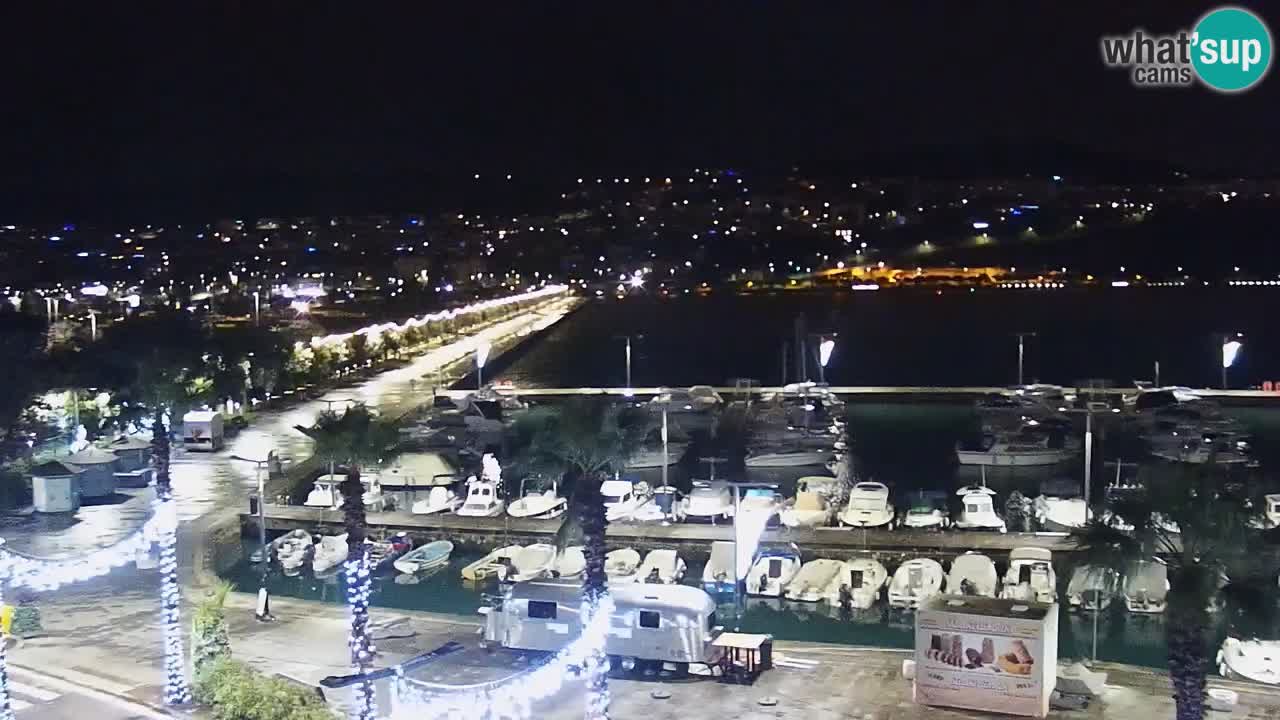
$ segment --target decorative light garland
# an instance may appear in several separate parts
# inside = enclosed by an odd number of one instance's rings
[[[8,690],[7,663],[6,657],[5,642],[0,637],[0,720],[15,720],[15,717]],[[3,596],[0,592],[0,605],[3,605]]]
[[[157,513],[155,517],[159,519],[159,545],[160,549],[159,568],[161,579],[161,615],[165,653],[164,663],[166,678],[164,698],[167,705],[188,704],[193,700],[186,676],[180,617],[180,591],[177,578],[177,563],[176,540],[178,521],[176,504],[164,493],[166,497],[156,500]]]
[[[366,542],[359,557],[344,562],[344,573],[347,584],[347,600],[351,615],[349,641],[351,664],[356,673],[363,674],[367,672],[376,650],[369,637],[368,628],[371,582],[368,544]],[[355,717],[359,720],[376,720],[376,697],[373,682],[365,680],[356,686],[356,706]]]
[[[438,717],[465,720],[526,720],[531,717],[533,704],[554,695],[563,688],[568,678],[574,675],[585,677],[589,685],[594,673],[603,673],[608,671],[605,643],[613,609],[611,597],[604,595],[593,610],[585,601],[580,611],[587,620],[580,636],[546,663],[512,679],[459,687],[438,686],[407,678],[398,669],[393,684],[393,705],[389,720],[427,720]],[[608,696],[589,693],[588,720],[607,719]]]

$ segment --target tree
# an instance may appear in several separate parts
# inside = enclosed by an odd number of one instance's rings
[[[1005,517],[1010,529],[1016,532],[1026,532],[1030,530],[1031,506],[1031,501],[1018,490],[1013,490],[1006,499],[1005,508]]]
[[[398,441],[398,433],[394,427],[381,421],[363,404],[356,404],[339,414],[330,410],[321,413],[313,427],[295,426],[298,430],[312,439],[315,444],[314,455],[333,464],[345,464],[347,477],[340,485],[348,554],[344,569],[351,620],[349,643],[352,667],[359,673],[366,672],[373,661],[368,629],[368,605],[370,586],[369,552],[366,542],[366,519],[363,496],[364,488],[360,478],[361,465],[381,460]],[[357,716],[361,720],[370,720],[374,715],[373,682],[362,682],[358,691]]]
[[[16,428],[33,396],[39,388],[46,337],[46,325],[41,319],[13,310],[0,310],[0,367],[5,368],[4,382],[0,383],[0,440],[5,439]]]
[[[1134,562],[1163,562],[1167,567],[1169,585],[1165,627],[1171,683],[1173,687],[1178,720],[1202,720],[1204,713],[1208,630],[1211,626],[1209,606],[1222,601],[1234,616],[1243,612],[1258,617],[1270,615],[1274,605],[1263,588],[1274,588],[1275,569],[1261,547],[1263,536],[1251,527],[1258,515],[1241,487],[1224,482],[1224,471],[1211,460],[1203,464],[1166,464],[1147,471],[1144,491],[1112,502],[1112,515],[1097,519],[1073,533],[1084,562],[1124,572]]]
[[[534,409],[519,417],[508,432],[507,444],[512,454],[512,464],[518,472],[564,478],[561,485],[568,494],[570,508],[556,540],[562,548],[574,530],[581,532],[586,562],[582,586],[583,600],[592,615],[607,595],[607,578],[604,570],[606,549],[605,537],[608,521],[600,489],[603,482],[624,469],[628,460],[639,450],[653,421],[645,410],[584,399],[573,399],[555,408]],[[586,716],[589,720],[608,717],[608,694],[606,660],[601,652],[593,667],[588,669],[588,700]]]
[[[364,333],[358,333],[347,339],[348,356],[351,363],[358,367],[363,366],[370,358],[368,338]]]

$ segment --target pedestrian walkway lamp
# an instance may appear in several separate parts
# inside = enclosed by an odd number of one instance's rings
[[[1222,359],[1221,374],[1221,385],[1224,390],[1228,388],[1228,370],[1234,363],[1239,353],[1243,346],[1239,340],[1233,339],[1228,335],[1223,334],[1222,338],[1221,355]],[[1243,333],[1236,333],[1234,337],[1239,338],[1243,337]]]
[[[268,465],[269,460],[255,460],[236,455],[232,455],[230,459],[254,464],[258,490],[257,505],[257,511],[260,547],[260,555],[257,561],[261,564],[260,587],[255,615],[259,621],[265,621],[271,619],[268,607],[268,592],[266,588],[266,577],[270,560],[266,537],[265,518],[265,479],[262,472],[264,467]]]
[[[477,347],[475,353],[475,358],[477,370],[477,389],[483,388],[483,369],[491,349],[491,345],[486,342],[482,342]]]

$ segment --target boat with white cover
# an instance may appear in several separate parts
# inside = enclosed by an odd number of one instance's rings
[[[553,483],[552,487],[542,492],[524,493],[524,480],[521,484],[521,497],[508,505],[506,514],[517,518],[550,519],[562,516],[567,509],[567,499],[559,496],[557,492],[557,485]]]
[[[437,486],[430,489],[426,498],[415,500],[411,506],[411,514],[425,515],[456,511],[463,503],[463,499],[456,494],[451,488],[444,486]]]
[[[686,573],[687,567],[685,561],[679,556],[675,550],[665,549],[655,549],[645,555],[644,560],[637,570],[635,577],[637,582],[645,583],[672,584],[679,583]]]
[[[348,553],[347,533],[334,536],[322,536],[314,548],[312,563],[313,574],[323,574],[335,569],[346,560]]]
[[[550,575],[557,578],[573,578],[580,577],[584,571],[586,563],[583,546],[568,546],[558,553],[551,568]]]
[[[836,510],[835,498],[838,494],[839,482],[837,478],[822,476],[806,476],[798,479],[795,497],[784,506],[780,513],[780,519],[783,525],[790,528],[805,527],[816,527],[828,525],[834,517]]]
[[[393,566],[398,572],[409,575],[429,572],[443,567],[447,565],[454,547],[452,542],[445,540],[436,540],[409,550],[393,561]]]
[[[636,582],[636,575],[642,560],[638,552],[632,548],[626,547],[613,550],[607,553],[605,559],[605,573],[610,583]]]
[[[1069,607],[1087,610],[1107,610],[1119,589],[1119,575],[1112,569],[1101,565],[1078,565],[1072,572],[1066,592]]]
[[[799,553],[793,550],[772,549],[759,552],[745,580],[747,594],[755,596],[781,597],[785,589],[799,571],[802,565]]]
[[[970,551],[953,559],[947,579],[948,592],[953,594],[988,597],[997,597],[999,577],[994,562],[985,555]]]
[[[929,558],[915,558],[903,562],[895,571],[888,587],[888,602],[891,607],[909,609],[916,609],[933,597],[943,592],[945,588],[945,575],[941,564]]]
[[[467,482],[467,496],[463,504],[455,512],[458,516],[475,517],[494,517],[502,514],[505,503],[498,496],[497,484],[488,479],[471,476]]]
[[[866,528],[886,526],[891,530],[896,524],[895,513],[889,499],[889,488],[882,483],[871,481],[855,483],[850,492],[846,506],[838,518],[841,525]]]
[[[978,449],[957,448],[957,457],[961,465],[974,465],[1012,467],[1041,466],[1055,465],[1070,459],[1072,453],[1065,449],[1048,447],[1047,441],[1018,438],[1008,438],[995,435],[987,435]]]
[[[967,486],[957,491],[956,495],[961,496],[961,512],[959,518],[954,521],[953,526],[957,529],[969,529],[994,530],[1002,533],[1006,532],[1006,525],[1004,519],[996,512],[994,504],[995,492],[984,486]]]
[[[649,500],[648,484],[644,483],[633,483],[629,480],[613,479],[601,482],[600,491],[606,511],[607,520],[614,521],[633,519],[635,512]]]
[[[1129,564],[1123,582],[1123,591],[1126,607],[1129,612],[1141,614],[1159,614],[1165,611],[1167,604],[1166,600],[1169,587],[1167,567],[1162,563],[1150,559]]]
[[[313,486],[303,504],[307,507],[314,507],[331,509],[339,507],[341,503],[341,495],[337,487],[348,478],[345,474],[322,474],[314,481]]]
[[[797,574],[787,586],[785,592],[785,597],[789,600],[808,602],[817,602],[823,599],[826,588],[839,572],[844,563],[838,560],[830,559],[816,559],[803,564]]]
[[[832,452],[830,448],[824,449],[812,449],[799,446],[782,446],[770,449],[749,449],[744,459],[744,465],[748,468],[772,468],[822,466],[831,458]]]
[[[727,483],[721,482],[694,481],[690,492],[683,502],[685,521],[708,521],[712,522],[727,521],[733,517],[735,510],[731,491]]]
[[[626,467],[630,469],[651,469],[677,465],[684,456],[689,446],[688,442],[678,442],[668,441],[667,450],[664,454],[660,441],[657,445],[647,444],[627,461]]]
[[[1224,678],[1244,680],[1269,685],[1280,685],[1280,641],[1251,639],[1245,640],[1228,637],[1224,641],[1217,655],[1218,670]]]
[[[511,560],[512,569],[505,581],[520,582],[542,577],[549,574],[556,560],[557,551],[554,545],[543,543],[535,543],[521,549]]]
[[[703,569],[702,584],[705,590],[712,593],[727,592],[733,592],[736,583],[734,574],[735,552],[735,543],[730,541],[713,541],[708,560]]]
[[[497,578],[502,579],[509,571],[512,559],[523,549],[521,545],[510,545],[494,549],[479,559],[462,568],[461,575],[464,580],[476,582]]]
[[[272,554],[280,565],[286,576],[296,575],[311,556],[314,549],[314,540],[307,530],[295,529],[275,539],[270,545]]]
[[[824,592],[825,599],[832,607],[842,607],[847,600],[852,609],[867,609],[872,607],[880,597],[881,590],[888,579],[888,573],[883,564],[871,558],[856,558],[842,563],[841,568],[828,584]]]
[[[1086,523],[1088,507],[1082,498],[1066,498],[1041,495],[1036,498],[1033,505],[1033,510],[1037,521],[1044,530],[1055,532],[1069,532],[1082,528]]]
[[[1000,598],[1007,599],[1052,603],[1056,597],[1056,576],[1052,564],[1052,554],[1048,549],[1033,547],[1020,547],[1011,550],[1009,565],[1006,571],[1000,594]]]

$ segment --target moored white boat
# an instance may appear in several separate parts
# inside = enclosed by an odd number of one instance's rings
[[[637,570],[635,577],[638,582],[647,583],[672,584],[678,583],[684,577],[687,567],[685,561],[679,556],[675,550],[665,549],[655,549],[646,554],[644,560]]]
[[[543,543],[535,543],[521,549],[511,560],[512,570],[505,580],[509,581],[520,582],[542,577],[550,573],[556,559],[557,551],[554,545]]]
[[[933,597],[943,592],[945,585],[945,576],[942,566],[937,561],[927,558],[915,558],[903,562],[895,571],[889,584],[887,595],[890,607],[916,609]]]
[[[957,448],[957,455],[960,465],[974,465],[1012,467],[1054,465],[1065,461],[1071,457],[1072,453],[1065,449],[1051,448],[1042,442],[1022,441],[992,436],[987,436],[979,449]]]
[[[341,503],[341,497],[338,486],[348,478],[345,474],[322,474],[314,481],[313,486],[303,504],[308,507],[329,508],[338,508]]]
[[[735,543],[730,541],[713,541],[707,562],[703,567],[702,586],[708,593],[733,592],[736,582],[734,573],[735,551]]]
[[[731,492],[727,483],[720,482],[694,481],[691,491],[683,502],[685,521],[725,521],[733,517],[735,510]]]
[[[678,464],[689,447],[689,443],[683,442],[667,442],[667,451],[664,455],[661,444],[654,446],[646,446],[631,457],[627,462],[627,469],[644,469],[659,468],[664,465],[671,466]]]
[[[323,574],[337,567],[346,560],[348,553],[347,533],[334,536],[322,536],[314,548],[312,563],[313,574]]]
[[[397,571],[410,575],[427,572],[447,565],[454,547],[452,542],[445,540],[437,540],[410,550],[394,560],[393,565]]]
[[[551,488],[539,493],[535,492],[524,494],[522,481],[522,496],[507,506],[507,514],[515,518],[551,519],[563,515],[567,508],[567,499],[559,496],[555,483]]]
[[[1036,498],[1033,505],[1035,516],[1041,527],[1047,531],[1062,532],[1070,532],[1085,526],[1087,511],[1087,506],[1083,498],[1069,498],[1053,497],[1041,495]]]
[[[999,579],[994,562],[988,556],[970,551],[953,559],[946,583],[949,592],[953,594],[989,597],[996,597]]]
[[[838,494],[839,481],[835,478],[823,476],[807,476],[798,479],[795,497],[784,506],[780,513],[780,519],[783,525],[790,528],[805,527],[816,527],[828,525],[834,517],[836,510],[835,499]]]
[[[467,483],[467,496],[464,502],[455,512],[458,516],[477,517],[492,517],[501,515],[505,504],[498,496],[497,484],[489,480],[472,476]]]
[[[1231,679],[1239,679],[1269,685],[1280,685],[1280,641],[1251,639],[1245,640],[1228,637],[1224,641],[1217,655],[1218,670],[1222,676]]]
[[[283,535],[271,542],[270,546],[272,553],[281,567],[285,575],[292,575],[297,574],[310,557],[314,549],[314,542],[310,533],[306,530],[296,529]]]
[[[843,565],[842,561],[831,559],[815,559],[803,564],[793,579],[787,586],[785,592],[785,597],[790,600],[806,602],[817,602],[823,599],[827,586],[840,571]]]
[[[638,552],[631,547],[614,549],[606,554],[605,563],[605,572],[610,583],[623,583],[636,581],[636,575],[642,560]]]
[[[745,580],[747,594],[757,596],[780,597],[788,585],[800,570],[801,562],[798,552],[791,550],[772,549],[759,552]]]
[[[1069,607],[1087,610],[1106,610],[1119,590],[1119,576],[1112,568],[1094,565],[1080,565],[1073,569],[1066,592]]]
[[[960,529],[994,530],[1002,533],[1006,532],[1006,525],[1004,519],[996,512],[994,504],[995,492],[986,487],[968,486],[957,491],[956,495],[961,496],[961,514],[953,523],[953,527]]]
[[[505,576],[509,570],[511,560],[523,547],[518,545],[510,545],[494,549],[479,559],[462,568],[461,575],[464,580],[476,582]]]
[[[801,447],[782,447],[773,449],[750,449],[744,459],[744,465],[748,468],[769,468],[823,466],[831,457],[833,452],[829,449],[809,449]]]
[[[430,489],[426,498],[415,500],[411,506],[411,513],[419,515],[424,515],[448,512],[456,512],[464,501],[451,488],[443,486],[437,486]]]
[[[1167,604],[1166,600],[1169,587],[1167,568],[1162,562],[1146,560],[1130,564],[1126,570],[1123,585],[1123,593],[1128,612],[1142,614],[1159,614],[1165,611]]]
[[[840,525],[865,528],[886,526],[892,530],[896,523],[894,511],[889,499],[889,488],[882,483],[870,481],[856,483],[850,491],[846,506],[839,516]]]
[[[1053,602],[1056,596],[1056,576],[1053,568],[1051,551],[1042,548],[1030,547],[1019,547],[1011,550],[1009,564],[1000,593],[1000,598],[1048,603]]]
[[[580,577],[584,571],[586,563],[583,546],[569,546],[558,552],[550,571],[550,576],[558,578],[573,578]]]
[[[824,596],[828,603],[834,607],[843,607],[846,601],[852,609],[868,609],[875,604],[888,577],[887,569],[878,561],[868,558],[856,558],[845,562],[824,590]]]

